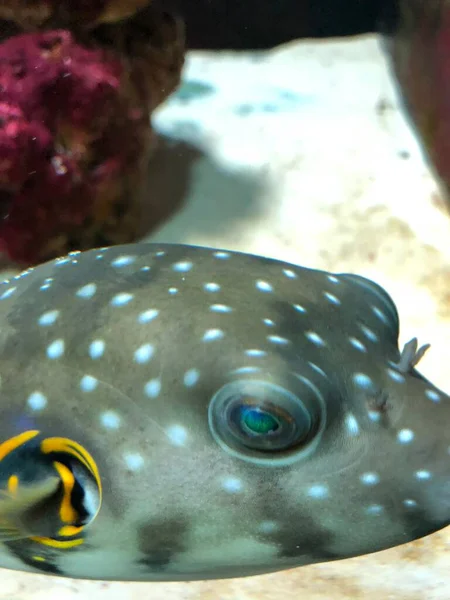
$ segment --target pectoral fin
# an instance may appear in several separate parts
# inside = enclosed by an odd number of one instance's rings
[[[21,484],[14,475],[8,480],[8,490],[0,490],[0,541],[3,542],[26,538],[33,534],[29,528],[30,516],[34,509],[38,509],[46,499],[50,498],[57,491],[60,481],[58,477],[50,477],[33,485],[25,484]]]

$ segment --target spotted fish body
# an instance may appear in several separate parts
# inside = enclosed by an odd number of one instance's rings
[[[424,349],[416,351],[415,340],[398,352],[398,313],[388,294],[373,282],[354,275],[335,275],[245,254],[181,245],[138,244],[73,254],[30,270],[0,285],[0,566],[80,578],[115,580],[186,580],[245,576],[373,552],[421,537],[447,525],[450,517],[449,399],[414,369]]]

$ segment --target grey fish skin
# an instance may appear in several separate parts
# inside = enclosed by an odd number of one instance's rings
[[[247,576],[370,553],[411,541],[450,524],[450,399],[414,369],[424,350],[413,339],[401,353],[397,346],[399,323],[395,304],[380,286],[357,275],[336,275],[250,255],[194,246],[139,243],[78,253],[38,266],[0,286],[0,567],[78,578],[110,580],[189,580]]]

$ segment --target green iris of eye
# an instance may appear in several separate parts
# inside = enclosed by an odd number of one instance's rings
[[[280,427],[280,423],[274,416],[269,413],[257,408],[243,407],[241,410],[241,421],[247,430],[256,435],[262,435],[274,432]]]

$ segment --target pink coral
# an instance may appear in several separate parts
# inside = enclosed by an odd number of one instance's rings
[[[59,30],[45,33],[19,35],[0,44],[0,195],[3,220],[0,225],[0,248],[13,260],[24,263],[34,263],[71,248],[70,239],[77,227],[83,225],[85,235],[92,238],[86,244],[95,244],[95,234],[115,211],[117,215],[126,213],[125,199],[133,190],[149,146],[150,128],[148,114],[149,98],[132,83],[125,67],[127,63],[114,52],[86,47],[76,43],[68,31]],[[83,241],[76,240],[74,247],[83,246]]]

